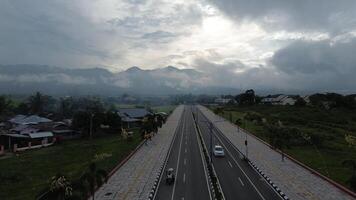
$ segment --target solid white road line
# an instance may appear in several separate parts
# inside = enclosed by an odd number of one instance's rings
[[[185,118],[184,118],[182,130],[182,133],[179,147],[178,160],[176,167],[176,177],[179,177],[178,176],[179,166],[180,158],[181,146],[182,148],[183,135],[185,127],[185,122],[186,122]],[[174,180],[173,192],[172,190],[171,200],[175,199],[174,198],[175,191],[177,183],[176,185],[176,182],[177,178]],[[184,117],[184,112],[183,110],[183,116],[181,117]]]
[[[233,167],[230,161],[228,161],[229,164],[232,169]]]
[[[242,186],[244,186],[244,184],[241,179],[240,177],[238,178]]]

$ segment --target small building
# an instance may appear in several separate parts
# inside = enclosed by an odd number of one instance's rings
[[[117,113],[121,117],[122,125],[128,128],[134,127],[140,125],[143,118],[148,115],[149,115],[153,114],[146,109],[144,108],[122,108],[124,109],[119,109]]]
[[[69,139],[73,138],[80,137],[80,133],[75,131],[71,130],[69,125],[64,122],[54,122],[49,119],[35,115],[26,116],[24,115],[17,115],[9,120],[8,119],[8,123],[10,123],[10,127],[4,133],[0,135],[0,144],[4,145],[6,149],[17,151],[15,149],[19,150],[19,151],[23,150],[43,147],[51,145],[57,140],[62,139]]]
[[[52,120],[36,115],[24,116],[26,115],[16,115],[16,116],[8,121],[12,123],[13,124],[23,125],[36,124],[43,123],[52,122]]]
[[[269,95],[261,100],[262,105],[263,104],[278,105],[294,105],[296,101],[297,100],[287,95]]]

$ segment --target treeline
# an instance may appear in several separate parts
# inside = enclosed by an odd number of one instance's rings
[[[121,131],[121,119],[113,105],[105,104],[99,97],[83,97],[77,98],[69,97],[65,97],[57,99],[47,95],[38,92],[21,101],[15,101],[6,96],[0,96],[0,121],[5,121],[18,114],[27,115],[36,115],[48,118],[54,121],[60,121],[66,119],[70,119],[72,122],[72,129],[81,131],[84,136],[89,134],[90,129],[91,127],[93,132],[98,131],[103,124],[108,127],[106,132],[114,132]]]

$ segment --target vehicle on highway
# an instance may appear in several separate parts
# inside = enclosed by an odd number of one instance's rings
[[[214,156],[217,157],[224,157],[225,155],[223,147],[219,145],[215,145],[214,147],[214,151],[212,152],[214,152]]]
[[[173,168],[169,168],[166,172],[166,184],[170,185],[174,183],[175,179],[174,169]]]

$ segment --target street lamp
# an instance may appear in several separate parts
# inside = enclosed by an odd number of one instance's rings
[[[213,143],[212,139],[213,141],[212,136],[212,130],[213,126],[212,122],[209,123],[210,135],[210,163],[212,164],[213,163],[212,154],[212,144]]]

